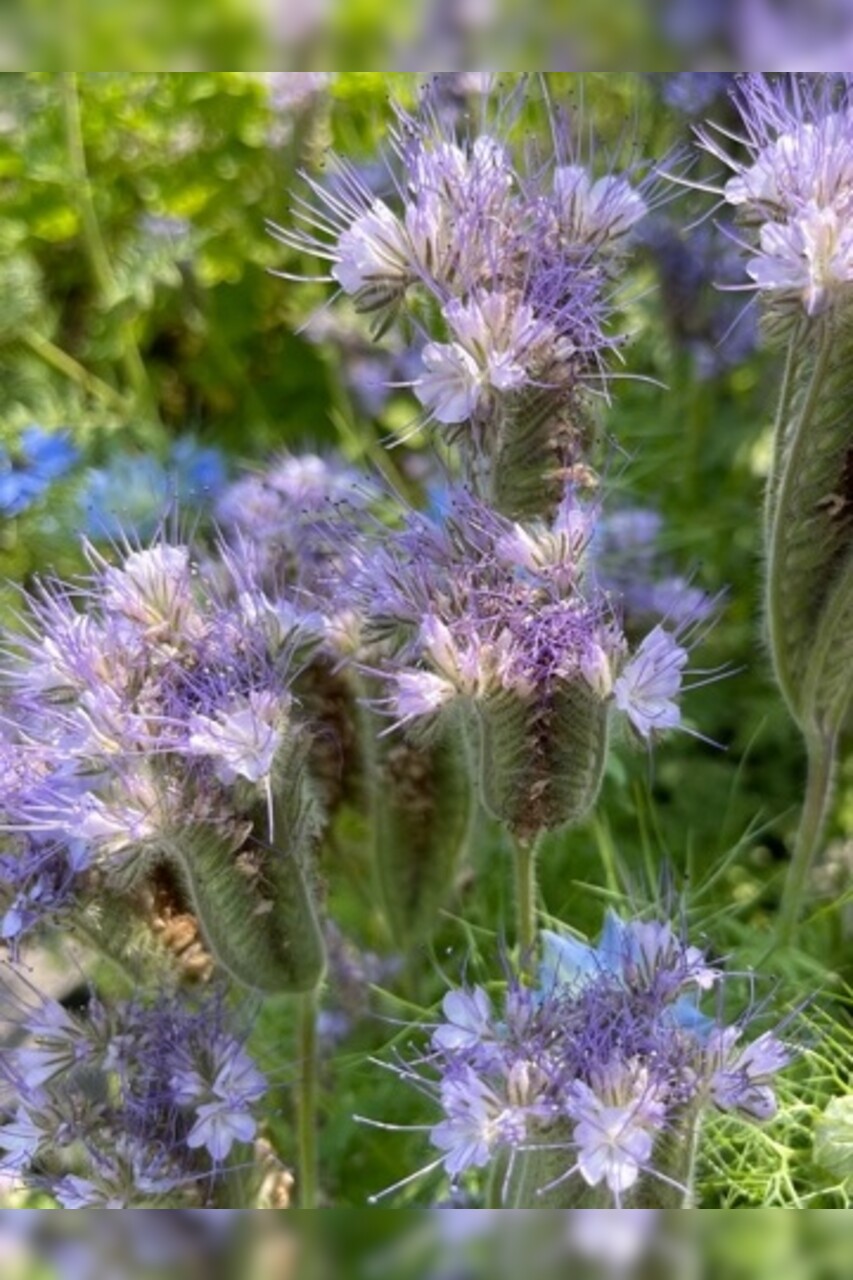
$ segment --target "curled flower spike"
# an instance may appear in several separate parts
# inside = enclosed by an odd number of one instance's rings
[[[92,872],[74,879],[82,900],[99,886],[122,896],[137,888],[164,862],[174,870],[177,882],[216,957],[240,981],[273,989],[315,982],[322,968],[322,946],[303,866],[317,836],[321,811],[308,778],[311,738],[292,689],[299,663],[318,643],[299,622],[290,626],[281,602],[269,597],[256,565],[224,549],[218,563],[201,575],[193,565],[189,548],[160,540],[148,548],[130,550],[113,565],[91,550],[92,576],[76,585],[50,584],[31,599],[23,630],[9,639],[5,686],[6,738],[1,751],[13,761],[0,780],[0,826],[26,845],[41,842],[66,851],[66,866]],[[240,871],[238,853],[250,854],[258,874],[253,880]],[[286,842],[287,857],[271,849],[272,839]]]
[[[660,624],[632,651],[609,594],[596,576],[593,551],[598,508],[567,486],[552,521],[509,522],[463,488],[451,492],[447,517],[440,523],[413,513],[402,527],[356,550],[355,565],[340,591],[362,618],[364,669],[386,692],[372,703],[417,738],[428,740],[462,728],[473,746],[485,805],[518,831],[547,828],[578,820],[594,800],[605,757],[608,726],[613,711],[624,714],[644,741],[682,723],[678,703],[688,655],[686,645]]]
[[[848,229],[853,200],[853,96],[853,83],[848,72],[832,76],[816,76],[804,80],[795,74],[773,78],[759,74],[739,77],[734,98],[746,136],[749,161],[732,158],[722,140],[726,135],[712,127],[698,131],[703,146],[735,172],[721,188],[722,198],[737,210],[744,223],[756,229],[758,244],[746,267],[756,289],[783,308],[791,303],[813,317],[848,299],[853,278],[853,242]]]
[[[0,1169],[11,1171],[25,1186],[54,1195],[62,1207],[175,1207],[215,1203],[227,1180],[228,1164],[258,1133],[257,1105],[265,1095],[268,1084],[226,1022],[224,1004],[214,993],[195,1005],[177,998],[112,1003],[108,1009],[92,997],[84,1012],[71,1014],[33,990],[23,1001],[6,993],[3,1018],[24,1040],[22,1045],[5,1050],[0,1061],[0,1077],[13,1087],[18,1101],[17,1115],[0,1125]]]
[[[665,921],[625,920],[609,910],[599,943],[594,946],[561,934],[543,933],[544,958],[535,987],[510,982],[501,1010],[480,987],[447,993],[442,1004],[442,1020],[432,1029],[429,1049],[419,1061],[390,1068],[433,1096],[444,1117],[429,1133],[440,1154],[439,1163],[453,1183],[468,1172],[497,1167],[504,1207],[531,1208],[668,1206],[687,1203],[694,1134],[706,1107],[735,1112],[750,1121],[770,1119],[775,1112],[774,1078],[791,1060],[791,1050],[770,1031],[743,1045],[745,1021],[726,1026],[718,1015],[700,1011],[701,996],[723,982],[724,975],[699,948],[690,945]]]
[[[648,186],[630,173],[597,175],[582,162],[553,112],[554,157],[529,173],[516,162],[506,123],[512,111],[496,112],[499,129],[458,134],[427,107],[415,117],[398,109],[387,188],[380,196],[368,188],[351,166],[336,160],[328,185],[306,178],[310,196],[294,200],[295,228],[272,228],[288,247],[329,262],[329,275],[353,301],[357,310],[374,315],[378,332],[405,314],[423,330],[422,369],[410,382],[427,418],[441,427],[447,439],[459,444],[468,480],[509,516],[538,514],[558,501],[556,475],[579,461],[592,431],[585,399],[605,390],[608,359],[621,340],[609,332],[615,279],[633,231],[651,207]]]

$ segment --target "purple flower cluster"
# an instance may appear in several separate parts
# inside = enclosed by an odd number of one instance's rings
[[[269,1087],[239,1039],[228,1029],[223,1001],[214,995],[195,1006],[165,995],[154,1001],[112,1002],[107,1008],[92,995],[84,1012],[70,1012],[56,1002],[22,986],[19,994],[4,993],[2,1018],[18,1043],[0,1051],[0,1078],[15,1097],[16,1110],[0,1123],[0,1169],[26,1186],[50,1192],[63,1208],[167,1207],[213,1203],[227,1165],[257,1134],[256,1106]]]
[[[846,72],[804,79],[794,75],[772,77],[757,73],[740,78],[735,96],[748,153],[746,161],[729,153],[727,132],[709,129],[699,132],[703,146],[734,172],[719,193],[753,231],[756,240],[746,268],[755,288],[783,305],[812,317],[849,298],[853,281],[853,233],[850,222],[853,207],[853,77]]]
[[[537,1151],[559,1154],[557,1177],[535,1189],[541,1194],[573,1179],[586,1187],[606,1189],[615,1207],[623,1207],[644,1177],[678,1181],[660,1168],[659,1149],[668,1140],[685,1143],[705,1108],[713,1107],[754,1120],[768,1120],[776,1111],[772,1079],[790,1061],[791,1052],[774,1033],[765,1033],[744,1044],[745,1019],[728,1026],[700,1012],[701,995],[720,985],[722,973],[701,950],[684,942],[667,922],[624,921],[610,911],[597,947],[546,931],[542,936],[544,957],[535,989],[511,981],[501,1012],[483,988],[452,991],[443,999],[443,1021],[433,1030],[429,1053],[416,1064],[400,1067],[400,1074],[434,1092],[444,1116],[431,1131],[432,1144],[442,1153],[432,1166],[441,1165],[453,1182],[468,1171],[490,1167],[503,1152],[510,1162],[506,1185],[512,1182],[512,1164]]]
[[[375,669],[389,685],[387,707],[398,724],[428,723],[444,708],[462,699],[470,704],[511,692],[530,706],[531,714],[559,688],[580,680],[603,701],[612,699],[644,741],[681,722],[677,703],[688,652],[678,641],[678,630],[696,621],[696,609],[687,608],[673,625],[655,627],[632,654],[610,596],[597,580],[589,553],[599,510],[568,487],[552,521],[513,522],[498,515],[463,487],[452,492],[446,517],[441,523],[413,513],[399,531],[385,535],[352,567],[349,588],[363,621],[363,653],[376,655]]]
[[[335,456],[284,454],[261,471],[249,473],[225,488],[217,506],[217,517],[228,536],[243,557],[249,553],[262,578],[279,586],[286,583],[293,587],[294,602],[307,600],[306,592],[319,591],[348,536],[362,524],[366,513],[376,502],[380,492],[370,476]]]
[[[607,334],[615,274],[635,226],[649,210],[648,190],[615,171],[598,176],[579,161],[573,143],[559,140],[551,162],[521,171],[505,139],[489,132],[460,137],[427,106],[416,119],[399,109],[388,199],[377,194],[346,161],[336,161],[334,178],[327,186],[307,177],[311,198],[294,203],[295,228],[273,228],[286,246],[329,262],[329,276],[362,312],[374,314],[380,331],[403,312],[414,318],[425,334],[421,370],[411,383],[426,415],[464,445],[466,456],[488,460],[497,442],[499,416],[531,393],[549,392],[556,404],[570,405],[581,387],[593,383],[600,392],[605,359],[616,340]],[[552,119],[554,137],[559,139],[560,125]]]
[[[295,655],[304,641],[285,603],[262,590],[248,565],[226,552],[207,577],[198,572],[187,547],[160,541],[147,549],[126,551],[115,565],[90,548],[91,576],[75,586],[51,582],[29,599],[18,631],[5,637],[7,655],[1,696],[6,727],[0,746],[0,827],[10,842],[3,855],[5,897],[12,897],[2,926],[7,937],[16,937],[33,917],[52,910],[58,894],[91,865],[117,888],[126,888],[197,824],[216,831],[236,849],[245,841],[261,808],[268,808],[272,825],[272,796],[304,739],[290,690]]]

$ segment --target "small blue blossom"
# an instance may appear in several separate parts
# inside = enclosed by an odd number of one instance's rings
[[[9,517],[19,515],[43,496],[54,482],[68,473],[78,458],[78,452],[67,432],[50,432],[34,425],[25,428],[11,450],[0,448],[0,514]]]
[[[203,446],[191,437],[182,437],[173,442],[165,463],[152,455],[139,456],[122,453],[114,455],[106,467],[89,469],[77,498],[87,535],[97,541],[109,541],[131,536],[141,539],[150,538],[175,506],[201,514],[211,510],[227,480],[226,463],[220,451],[212,446]]]

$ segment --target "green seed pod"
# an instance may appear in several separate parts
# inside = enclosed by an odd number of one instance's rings
[[[792,331],[777,420],[773,470],[767,484],[767,622],[776,675],[791,712],[805,731],[836,731],[847,712],[853,681],[853,448],[850,431],[853,421],[850,370],[853,359],[853,324],[850,317],[832,310],[808,325],[800,323]]]
[[[452,891],[455,874],[466,845],[472,814],[472,797],[469,773],[458,735],[447,730],[420,744],[399,735],[377,739],[371,781],[371,822],[375,864],[387,918],[395,939],[401,946],[429,936],[434,931],[439,911]]]
[[[268,994],[311,992],[321,980],[325,965],[325,951],[306,866],[317,823],[314,801],[300,777],[291,780],[290,795],[276,806],[275,847],[256,842],[240,853],[214,829],[199,825],[187,829],[170,847],[167,856],[179,874],[207,945],[218,962],[241,984]]]
[[[562,684],[548,694],[530,698],[509,690],[483,698],[475,704],[478,728],[479,780],[484,808],[508,825],[518,839],[531,839],[540,831],[580,822],[593,805],[598,794],[606,760],[608,737],[608,705],[580,676]]]

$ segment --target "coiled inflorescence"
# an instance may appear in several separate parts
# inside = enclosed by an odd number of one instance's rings
[[[609,331],[615,276],[636,225],[648,211],[649,192],[618,172],[598,176],[578,161],[574,144],[560,140],[549,163],[520,168],[506,139],[488,131],[456,137],[427,109],[415,118],[399,109],[386,200],[366,185],[352,166],[339,160],[328,185],[307,177],[312,197],[294,202],[295,228],[273,230],[291,249],[329,261],[328,277],[383,329],[402,314],[414,319],[424,335],[420,371],[411,383],[425,414],[459,444],[472,480],[512,515],[543,505],[542,483],[552,484],[561,467],[576,464],[590,436],[583,406],[584,390],[602,391],[608,356],[619,342]],[[555,139],[561,126],[552,118]]]
[[[208,935],[259,937],[258,908],[270,913],[283,858],[268,864],[270,841],[283,838],[292,852],[288,874],[299,877],[299,859],[317,823],[305,765],[310,741],[290,687],[302,640],[289,607],[261,587],[246,566],[225,551],[216,572],[204,578],[193,565],[188,548],[162,540],[147,549],[128,550],[115,566],[90,549],[92,576],[79,585],[50,584],[30,599],[20,632],[7,638],[8,654],[3,693],[5,721],[0,811],[12,847],[8,858],[21,858],[20,891],[4,924],[10,937],[21,931],[27,911],[54,906],[53,886],[90,869],[109,891],[127,893],[163,861],[176,868]],[[223,952],[219,958],[246,980],[273,980],[256,954],[254,968]],[[49,852],[60,864],[46,883],[38,857]],[[238,871],[237,856],[242,849],[253,860],[254,876]],[[228,887],[231,907],[210,900]]]
[[[487,806],[514,826],[551,827],[579,817],[594,799],[604,758],[610,709],[617,707],[643,741],[681,723],[678,702],[688,655],[673,626],[656,625],[632,651],[611,597],[598,580],[589,551],[598,512],[568,487],[553,520],[519,523],[502,518],[464,488],[454,492],[443,524],[413,514],[400,531],[385,535],[352,571],[350,589],[363,620],[363,638],[372,673],[385,685],[384,707],[396,723],[413,731],[465,726],[479,749],[479,774]]]
[[[500,1012],[482,987],[451,991],[443,1000],[443,1019],[432,1032],[429,1051],[416,1063],[399,1066],[400,1074],[435,1094],[444,1116],[431,1131],[432,1144],[442,1153],[437,1162],[454,1182],[470,1170],[500,1168],[503,1204],[528,1203],[535,1197],[554,1208],[574,1204],[604,1207],[642,1204],[651,1182],[654,1203],[665,1203],[668,1189],[687,1199],[691,1142],[704,1110],[710,1107],[760,1121],[773,1117],[776,1107],[772,1078],[790,1061],[791,1052],[776,1034],[767,1032],[745,1042],[746,1018],[728,1025],[701,1012],[701,997],[722,982],[722,973],[701,950],[685,943],[667,922],[623,920],[610,911],[597,947],[554,933],[543,933],[544,958],[534,988],[511,981]]]
[[[15,1095],[17,1112],[0,1126],[0,1170],[29,1187],[50,1192],[63,1208],[169,1207],[214,1204],[232,1165],[245,1157],[258,1131],[256,1110],[269,1085],[227,1023],[224,1003],[214,994],[195,1006],[174,997],[103,1004],[92,995],[84,1011],[69,1011],[55,1001],[22,987],[21,994],[4,993],[3,1021],[21,1044],[0,1053],[0,1078]]]
[[[739,78],[734,100],[745,132],[748,159],[731,156],[724,131],[702,130],[700,136],[704,146],[734,171],[720,192],[755,236],[747,268],[756,289],[782,307],[816,316],[849,296],[853,277],[853,232],[850,225],[853,195],[853,82],[848,72],[816,77],[750,75]]]

